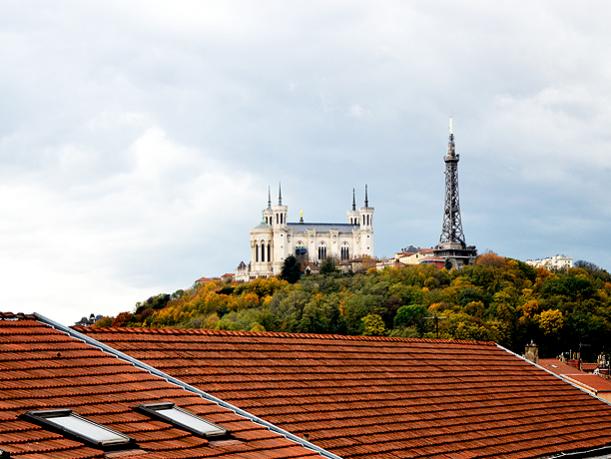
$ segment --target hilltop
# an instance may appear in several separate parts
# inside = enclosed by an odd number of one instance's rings
[[[535,269],[520,261],[491,254],[479,256],[474,265],[451,271],[423,265],[387,268],[382,271],[371,270],[365,273],[351,274],[332,273],[304,276],[294,284],[275,277],[240,283],[210,280],[196,284],[190,289],[154,296],[136,306],[134,311],[100,319],[94,326],[135,326],[279,331],[492,340],[520,353],[526,343],[533,340],[539,344],[543,355],[554,355],[570,349],[577,350],[581,342],[593,354],[601,351],[611,340],[611,274],[584,262],[578,267],[562,271],[552,271],[542,268]]]

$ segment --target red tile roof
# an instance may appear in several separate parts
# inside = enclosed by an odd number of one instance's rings
[[[188,458],[229,457],[238,459],[271,458],[296,458],[321,457],[316,453],[281,436],[254,422],[167,381],[142,370],[127,362],[61,332],[29,316],[0,313],[0,449],[10,452],[12,457],[27,459],[57,458],[61,459],[119,457],[125,452],[117,452],[107,455],[101,450],[35,424],[19,417],[30,410],[67,408],[93,421],[130,436],[137,442],[138,457],[155,458]],[[230,430],[233,434],[230,440],[210,441],[134,410],[135,405],[162,401],[171,402]]]
[[[581,362],[581,369],[584,371],[588,372],[592,372],[598,368],[598,364],[594,362]]]
[[[569,375],[565,375],[566,378],[575,382],[579,385],[583,386],[587,389],[591,389],[597,393],[600,392],[611,392],[611,381],[607,380],[600,376],[592,374],[571,374]]]
[[[480,342],[304,334],[239,332],[194,330],[102,328],[79,328],[83,332],[299,435],[344,458],[524,458],[543,457],[557,453],[611,445],[611,406],[571,386],[492,343]]]
[[[600,376],[584,372],[557,359],[540,359],[538,364],[569,381],[595,393],[604,392],[611,392],[611,381]]]
[[[543,367],[552,372],[559,375],[568,374],[586,374],[577,368],[573,366],[554,358],[539,359],[538,364]]]

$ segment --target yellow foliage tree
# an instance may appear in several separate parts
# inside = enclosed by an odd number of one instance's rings
[[[540,327],[544,334],[548,336],[556,334],[563,328],[564,324],[564,317],[561,311],[557,310],[544,310],[540,315],[538,323]]]
[[[363,326],[363,335],[372,336],[382,336],[386,334],[385,324],[381,316],[377,314],[368,314],[362,318]]]

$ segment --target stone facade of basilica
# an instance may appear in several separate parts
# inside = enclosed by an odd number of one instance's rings
[[[366,186],[364,206],[357,209],[354,189],[352,207],[347,213],[347,223],[316,223],[304,222],[302,217],[298,222],[288,222],[288,206],[282,204],[281,188],[279,189],[277,205],[272,205],[271,198],[268,192],[268,206],[263,211],[262,222],[250,231],[250,262],[247,264],[243,262],[239,264],[235,279],[243,281],[259,277],[266,277],[280,274],[284,261],[288,256],[293,255],[304,265],[316,268],[326,258],[333,257],[339,264],[348,264],[354,260],[366,257],[374,258],[374,243],[373,220],[374,208],[369,206],[367,188]]]

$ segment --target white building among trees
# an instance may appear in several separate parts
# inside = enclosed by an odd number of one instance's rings
[[[539,259],[532,259],[526,260],[526,263],[534,267],[543,267],[547,269],[554,269],[558,270],[572,268],[574,264],[573,263],[573,259],[564,255],[557,255],[553,256]]]
[[[352,208],[347,213],[347,223],[316,223],[304,222],[302,215],[298,222],[288,222],[288,207],[282,203],[282,191],[279,186],[277,205],[272,205],[270,192],[268,189],[268,204],[262,213],[262,222],[250,231],[250,263],[241,262],[236,273],[236,280],[244,281],[258,277],[266,277],[280,274],[285,259],[291,255],[295,256],[303,266],[317,266],[327,258],[334,258],[339,263],[348,263],[356,259],[374,256],[373,220],[374,208],[369,206],[367,186],[365,186],[364,206],[357,209],[355,191],[353,190]]]

